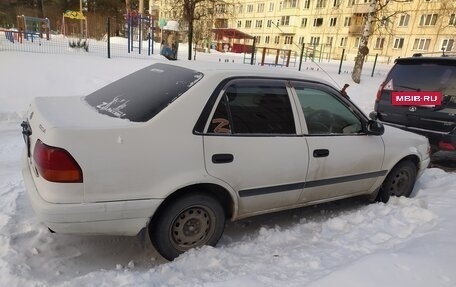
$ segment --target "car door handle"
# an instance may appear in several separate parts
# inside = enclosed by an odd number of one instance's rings
[[[212,162],[216,164],[227,163],[233,162],[234,158],[233,154],[215,154],[213,155],[212,156]]]
[[[329,150],[327,149],[317,149],[313,151],[313,156],[316,157],[327,157],[329,154]]]

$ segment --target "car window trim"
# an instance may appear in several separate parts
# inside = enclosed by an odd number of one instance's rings
[[[301,136],[301,132],[302,128],[299,119],[295,119],[299,110],[295,103],[294,96],[290,92],[288,81],[293,80],[299,80],[295,79],[276,77],[252,76],[233,76],[225,79],[215,88],[198,119],[193,130],[193,134],[197,135],[212,136],[226,136],[249,137],[296,137]],[[246,133],[240,134],[222,134],[208,133],[207,130],[211,118],[214,113],[217,106],[222,98],[224,92],[231,82],[235,81],[238,80],[265,80],[263,81],[272,80],[283,81],[289,98],[292,109],[295,128],[295,134],[267,133],[254,133],[250,134]]]
[[[293,91],[293,95],[296,99],[296,106],[299,107],[298,113],[300,114],[299,118],[303,121],[301,124],[302,134],[306,136],[312,137],[319,136],[317,137],[328,136],[362,136],[367,135],[367,127],[368,119],[366,115],[353,103],[341,94],[335,89],[330,86],[323,83],[319,83],[302,80],[290,80],[290,84]],[[307,124],[305,120],[304,112],[302,110],[299,98],[294,83],[297,83],[304,86],[306,88],[310,88],[320,90],[325,92],[333,96],[347,108],[360,120],[362,127],[363,131],[361,133],[345,134],[341,133],[327,134],[309,134],[307,128]]]

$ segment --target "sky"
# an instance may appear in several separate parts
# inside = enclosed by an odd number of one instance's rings
[[[189,251],[170,262],[160,257],[148,241],[143,244],[135,237],[51,234],[35,216],[27,197],[21,174],[21,157],[24,151],[24,144],[19,126],[32,99],[41,96],[83,96],[121,77],[148,65],[161,56],[153,56],[147,59],[107,58],[79,53],[60,55],[4,51],[0,50],[0,286],[215,286],[307,286],[318,287],[341,286],[401,286],[405,287],[456,286],[456,193],[456,173],[436,168],[427,169],[416,185],[411,198],[392,198],[388,204],[379,203],[369,204],[358,198],[345,200],[250,218],[227,224],[224,234],[216,247],[205,247]],[[297,73],[320,77],[340,87],[349,82],[348,93],[353,101],[367,114],[372,110],[377,89],[391,66],[379,64],[371,78],[372,63],[366,63],[360,85],[351,82],[350,73],[353,62],[348,60],[343,65],[341,74],[337,74],[339,62],[304,63],[300,72],[296,68],[269,67],[280,73],[280,69],[295,69]],[[198,53],[196,61],[202,65],[207,61],[218,62],[222,65],[240,65],[242,57],[229,53],[213,53],[208,54]],[[178,61],[186,61],[185,48],[180,47]]]

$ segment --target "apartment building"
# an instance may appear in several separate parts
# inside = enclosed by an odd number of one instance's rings
[[[298,54],[304,46],[306,52],[313,56],[325,59],[340,59],[343,52],[346,59],[353,59],[356,55],[369,9],[369,0],[271,0],[267,1],[245,0],[233,1],[229,0],[224,3],[214,4],[213,15],[213,27],[222,28],[234,28],[256,37],[256,46],[269,48],[290,49]],[[368,45],[370,60],[377,54],[380,60],[386,62],[391,61],[398,57],[410,56],[415,53],[421,53],[441,51],[447,52],[456,51],[456,46],[454,42],[456,37],[456,5],[454,0],[402,0],[397,2],[392,1],[385,7],[377,12],[376,20],[372,26]],[[167,0],[161,0],[150,3],[159,3],[158,7],[170,6]],[[164,18],[175,15],[159,12],[160,17]]]

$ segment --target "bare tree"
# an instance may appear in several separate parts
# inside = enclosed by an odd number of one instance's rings
[[[188,47],[188,60],[192,59],[194,31],[195,23],[201,20],[207,21],[209,19],[213,19],[214,7],[217,4],[226,4],[225,0],[176,0],[175,5],[173,8],[173,12],[177,11],[178,14],[182,17],[183,21],[187,27]],[[207,27],[207,29],[211,29],[213,27]]]
[[[396,15],[405,13],[405,11],[395,9],[391,11],[388,9],[388,5],[393,2],[405,2],[408,0],[370,0],[368,5],[368,11],[365,17],[364,25],[362,31],[362,35],[360,39],[360,44],[358,48],[357,56],[355,58],[355,64],[352,73],[352,78],[355,83],[360,83],[363,66],[365,59],[369,52],[368,44],[369,38],[374,30],[382,29],[381,33],[393,34],[392,25],[388,25]]]
[[[361,74],[365,57],[369,52],[368,46],[368,42],[371,32],[371,28],[375,19],[376,12],[377,12],[376,8],[376,4],[377,0],[370,0],[367,18],[364,25],[362,35],[359,46],[357,55],[355,59],[355,63],[354,68],[352,74],[352,78],[355,83],[360,83]]]

